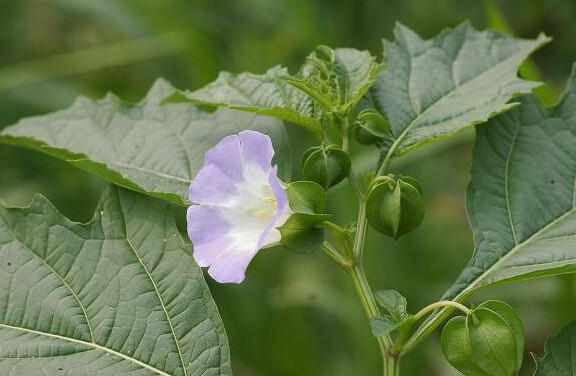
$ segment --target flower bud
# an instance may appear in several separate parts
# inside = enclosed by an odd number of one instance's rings
[[[389,124],[386,118],[382,116],[379,112],[373,109],[364,109],[358,116],[355,123],[355,127],[354,131],[356,140],[362,144],[373,144],[389,136],[390,132]]]
[[[314,51],[317,58],[324,61],[331,63],[334,62],[335,58],[334,52],[332,48],[329,47],[324,45],[321,45],[316,47]]]
[[[351,162],[349,157],[346,152],[334,145],[322,145],[316,147],[310,148],[304,155],[302,163],[302,168],[303,176],[308,180],[315,181],[323,187],[327,189],[337,184],[348,176],[351,166]]]
[[[410,177],[397,177],[393,175],[379,177],[376,179],[368,195],[366,204],[367,212],[367,219],[371,226],[381,233],[397,238],[415,229],[422,222],[424,215],[424,205],[421,187],[416,180]]]

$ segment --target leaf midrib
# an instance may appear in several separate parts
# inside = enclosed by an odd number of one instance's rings
[[[535,44],[531,49],[526,52],[521,52],[511,55],[507,58],[500,61],[495,65],[477,75],[470,79],[459,84],[455,84],[454,88],[434,102],[411,121],[401,133],[388,151],[387,155],[392,155],[404,140],[408,134],[409,131],[425,116],[433,109],[440,105],[443,101],[452,96],[460,88],[478,80],[489,72],[494,70],[504,63],[520,55],[528,55],[538,48],[540,44]],[[409,99],[411,97],[410,91],[408,92]],[[453,65],[451,65],[451,71],[453,71]]]
[[[141,367],[157,373],[162,376],[173,376],[147,364],[137,359],[128,356],[124,354],[97,344],[93,342],[89,342],[68,337],[66,337],[50,333],[40,331],[22,327],[18,327],[0,323],[0,328],[3,327],[8,329],[17,330],[33,334],[39,335],[83,345],[86,346],[94,348],[92,349],[103,351],[112,355],[120,357],[137,365]]]
[[[77,294],[71,286],[60,273],[59,273],[49,264],[33,250],[23,241],[17,237],[13,229],[8,225],[6,227],[10,232],[13,236],[14,240],[20,244],[33,255],[33,257],[39,260],[43,265],[49,269],[51,273],[55,275],[70,292],[74,298],[77,302],[79,306],[82,311],[89,333],[91,341],[93,342],[95,341],[92,328],[87,313],[86,309],[82,302]]]
[[[477,285],[488,275],[495,270],[497,270],[498,265],[517,253],[521,249],[528,245],[542,233],[576,211],[576,173],[575,171],[572,192],[572,200],[571,207],[566,211],[557,217],[545,226],[535,232],[522,242],[518,243],[515,230],[512,221],[512,214],[511,207],[509,203],[508,191],[506,193],[507,213],[513,233],[513,237],[515,244],[515,246],[502,256],[464,289],[453,299],[456,300],[462,295],[474,290]],[[507,166],[511,156],[520,127],[518,127],[513,140],[511,144],[509,153],[507,157]],[[506,190],[508,190],[509,181],[509,170],[507,167],[505,175],[505,184]]]
[[[162,375],[170,375],[138,360],[111,349],[101,346],[96,343],[88,316],[85,308],[77,294],[66,280],[50,265],[35,252],[24,242],[18,238],[10,226],[6,226],[12,234],[15,240],[31,253],[34,257],[39,259],[68,289],[74,297],[82,311],[89,331],[91,342],[75,339],[54,334],[37,331],[30,329],[18,327],[0,323],[0,326],[8,327],[14,329],[19,329],[36,333],[40,335],[44,335],[71,341],[71,342],[80,343],[99,349],[104,350],[115,355],[121,356],[139,365],[143,365],[147,368],[158,372]],[[137,259],[138,263],[142,266],[148,278],[151,282],[167,320],[176,345],[184,376],[187,376],[187,368],[184,362],[181,348],[173,325],[165,304],[162,298],[155,281],[135,248],[128,238],[127,233],[125,228],[125,240]],[[126,223],[123,210],[120,211],[125,227]],[[120,207],[121,203],[119,199]]]
[[[163,299],[156,283],[150,272],[128,237],[126,225],[126,220],[122,206],[122,202],[119,198],[118,201],[121,210],[120,211],[123,220],[126,240],[127,243],[145,272],[147,276],[152,284],[155,292],[162,308],[166,318],[176,345],[180,361],[183,371],[184,375],[182,376],[187,376],[187,368],[184,361],[182,352],[178,338],[176,335],[174,327],[171,319]]]

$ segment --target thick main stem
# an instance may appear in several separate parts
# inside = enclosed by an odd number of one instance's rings
[[[354,191],[358,198],[359,208],[356,226],[356,232],[353,247],[353,258],[350,263],[343,264],[342,262],[329,253],[330,249],[324,251],[349,272],[362,305],[368,319],[371,320],[380,314],[374,295],[366,278],[362,265],[364,243],[367,225],[366,212],[366,203],[363,190],[360,186],[354,172],[350,171],[348,178]],[[382,356],[384,376],[399,376],[398,358],[391,353],[392,341],[388,335],[376,337],[379,348]],[[345,134],[342,145],[344,150],[348,151],[349,143],[349,124],[346,118],[345,125]],[[388,167],[388,157],[384,169]],[[382,166],[377,172],[382,174]]]
[[[400,375],[399,358],[395,357],[390,359],[387,365],[387,371],[386,376],[398,376]]]
[[[374,296],[366,278],[363,269],[361,265],[356,264],[348,270],[352,279],[358,295],[367,317],[370,320],[379,315],[379,311]],[[385,336],[376,337],[379,346],[383,361],[384,376],[394,376],[394,373],[389,373],[390,363],[395,361],[395,360],[388,351],[391,345],[391,341],[389,337]]]

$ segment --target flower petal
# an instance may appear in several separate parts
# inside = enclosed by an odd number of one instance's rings
[[[229,176],[222,172],[220,168],[213,164],[204,165],[192,182],[189,189],[189,197],[190,201],[199,204],[217,205],[227,200],[231,197],[238,193],[233,180]]]
[[[207,206],[190,206],[187,211],[187,228],[188,234],[196,250],[199,247],[203,244],[211,242],[229,233],[231,227],[220,214],[219,210],[213,207]]]
[[[274,152],[271,140],[267,135],[253,131],[244,131],[236,135],[225,137],[214,147],[206,153],[204,165],[190,185],[189,199],[200,205],[189,207],[187,215],[189,236],[194,246],[194,257],[199,266],[209,266],[208,272],[216,281],[224,283],[239,283],[244,280],[246,270],[250,262],[260,249],[278,243],[280,239],[280,231],[276,228],[283,224],[291,213],[286,193],[277,177],[277,169],[271,165]]]
[[[221,171],[232,179],[238,181],[243,180],[243,161],[239,139],[237,135],[225,136],[217,145],[216,145],[205,154],[205,166],[212,164],[218,167]]]
[[[274,155],[274,149],[270,137],[262,133],[254,131],[247,130],[239,133],[242,155],[245,163],[253,163],[266,170],[271,168],[272,159]]]
[[[287,194],[276,176],[276,167],[270,172],[268,180],[274,194],[276,201],[276,213],[262,229],[258,240],[257,249],[263,248],[279,241],[279,231],[275,228],[280,226],[285,222],[289,215],[289,210]],[[270,233],[274,230],[274,233]]]
[[[245,278],[245,273],[249,264],[257,252],[246,249],[238,249],[222,253],[220,257],[213,263],[208,270],[209,275],[218,282],[223,283],[241,283]]]

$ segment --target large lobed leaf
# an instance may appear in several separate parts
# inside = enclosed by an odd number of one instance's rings
[[[88,224],[72,223],[64,217],[43,197],[37,196],[27,208],[0,208],[0,374],[10,376],[51,375],[83,375],[102,376],[125,375],[204,376],[231,375],[228,345],[223,325],[200,270],[192,260],[190,247],[178,234],[169,205],[139,194],[113,187],[104,194],[93,220]]]
[[[443,299],[462,300],[482,287],[503,282],[571,272],[576,271],[576,65],[562,100],[555,108],[545,108],[534,95],[522,99],[522,105],[489,121],[487,125],[478,128],[470,183],[467,194],[467,205],[468,215],[475,238],[475,250],[471,259],[455,283],[445,295]],[[445,309],[439,311],[423,324],[414,337],[417,341],[424,332],[430,332],[450,310]]]
[[[186,203],[189,184],[203,163],[204,153],[223,137],[247,129],[253,129],[269,134],[273,140],[278,155],[284,158],[276,161],[282,165],[288,162],[286,147],[285,131],[281,122],[272,118],[225,109],[210,112],[191,104],[162,104],[165,98],[173,94],[176,90],[164,80],[158,80],[140,103],[129,105],[110,95],[98,101],[82,98],[78,99],[70,108],[47,115],[24,119],[0,132],[0,142],[33,148],[63,159],[80,168],[105,178],[116,184],[179,204]],[[285,166],[281,166],[281,170],[286,170]]]
[[[447,295],[450,298],[469,293],[483,286],[510,280],[576,271],[576,75],[573,74],[561,103],[553,108],[544,108],[535,96],[525,97],[521,107],[494,119],[486,126],[478,129],[470,183],[467,194],[467,209],[472,229],[475,235],[475,251],[471,260]]]
[[[322,93],[322,87],[306,80],[317,73],[311,63],[316,57],[316,52],[312,53],[296,77],[290,76],[287,69],[279,66],[272,68],[263,74],[242,73],[236,74],[222,72],[215,81],[198,90],[181,92],[172,97],[173,101],[190,101],[205,105],[220,106],[274,116],[305,127],[319,138],[322,132],[320,106],[325,101],[336,110],[340,108],[347,109],[355,105],[362,97],[374,82],[381,66],[369,52],[346,48],[334,49],[334,62],[328,78],[337,80],[339,103],[333,103],[322,95],[333,96],[328,93]]]
[[[545,348],[545,355],[541,358],[535,357],[537,368],[534,376],[568,376],[576,374],[576,322],[572,322],[561,330],[557,335],[547,340]]]
[[[371,89],[363,106],[372,106],[389,118],[394,144],[384,152],[393,155],[398,155],[418,146],[447,136],[465,127],[480,123],[517,105],[509,100],[515,96],[529,92],[537,83],[517,79],[517,70],[526,57],[550,39],[541,34],[536,40],[517,39],[491,31],[477,31],[466,23],[452,29],[447,30],[430,40],[424,40],[403,25],[398,24],[395,30],[395,43],[384,41],[384,54],[387,61],[386,69],[380,74],[376,83]]]

